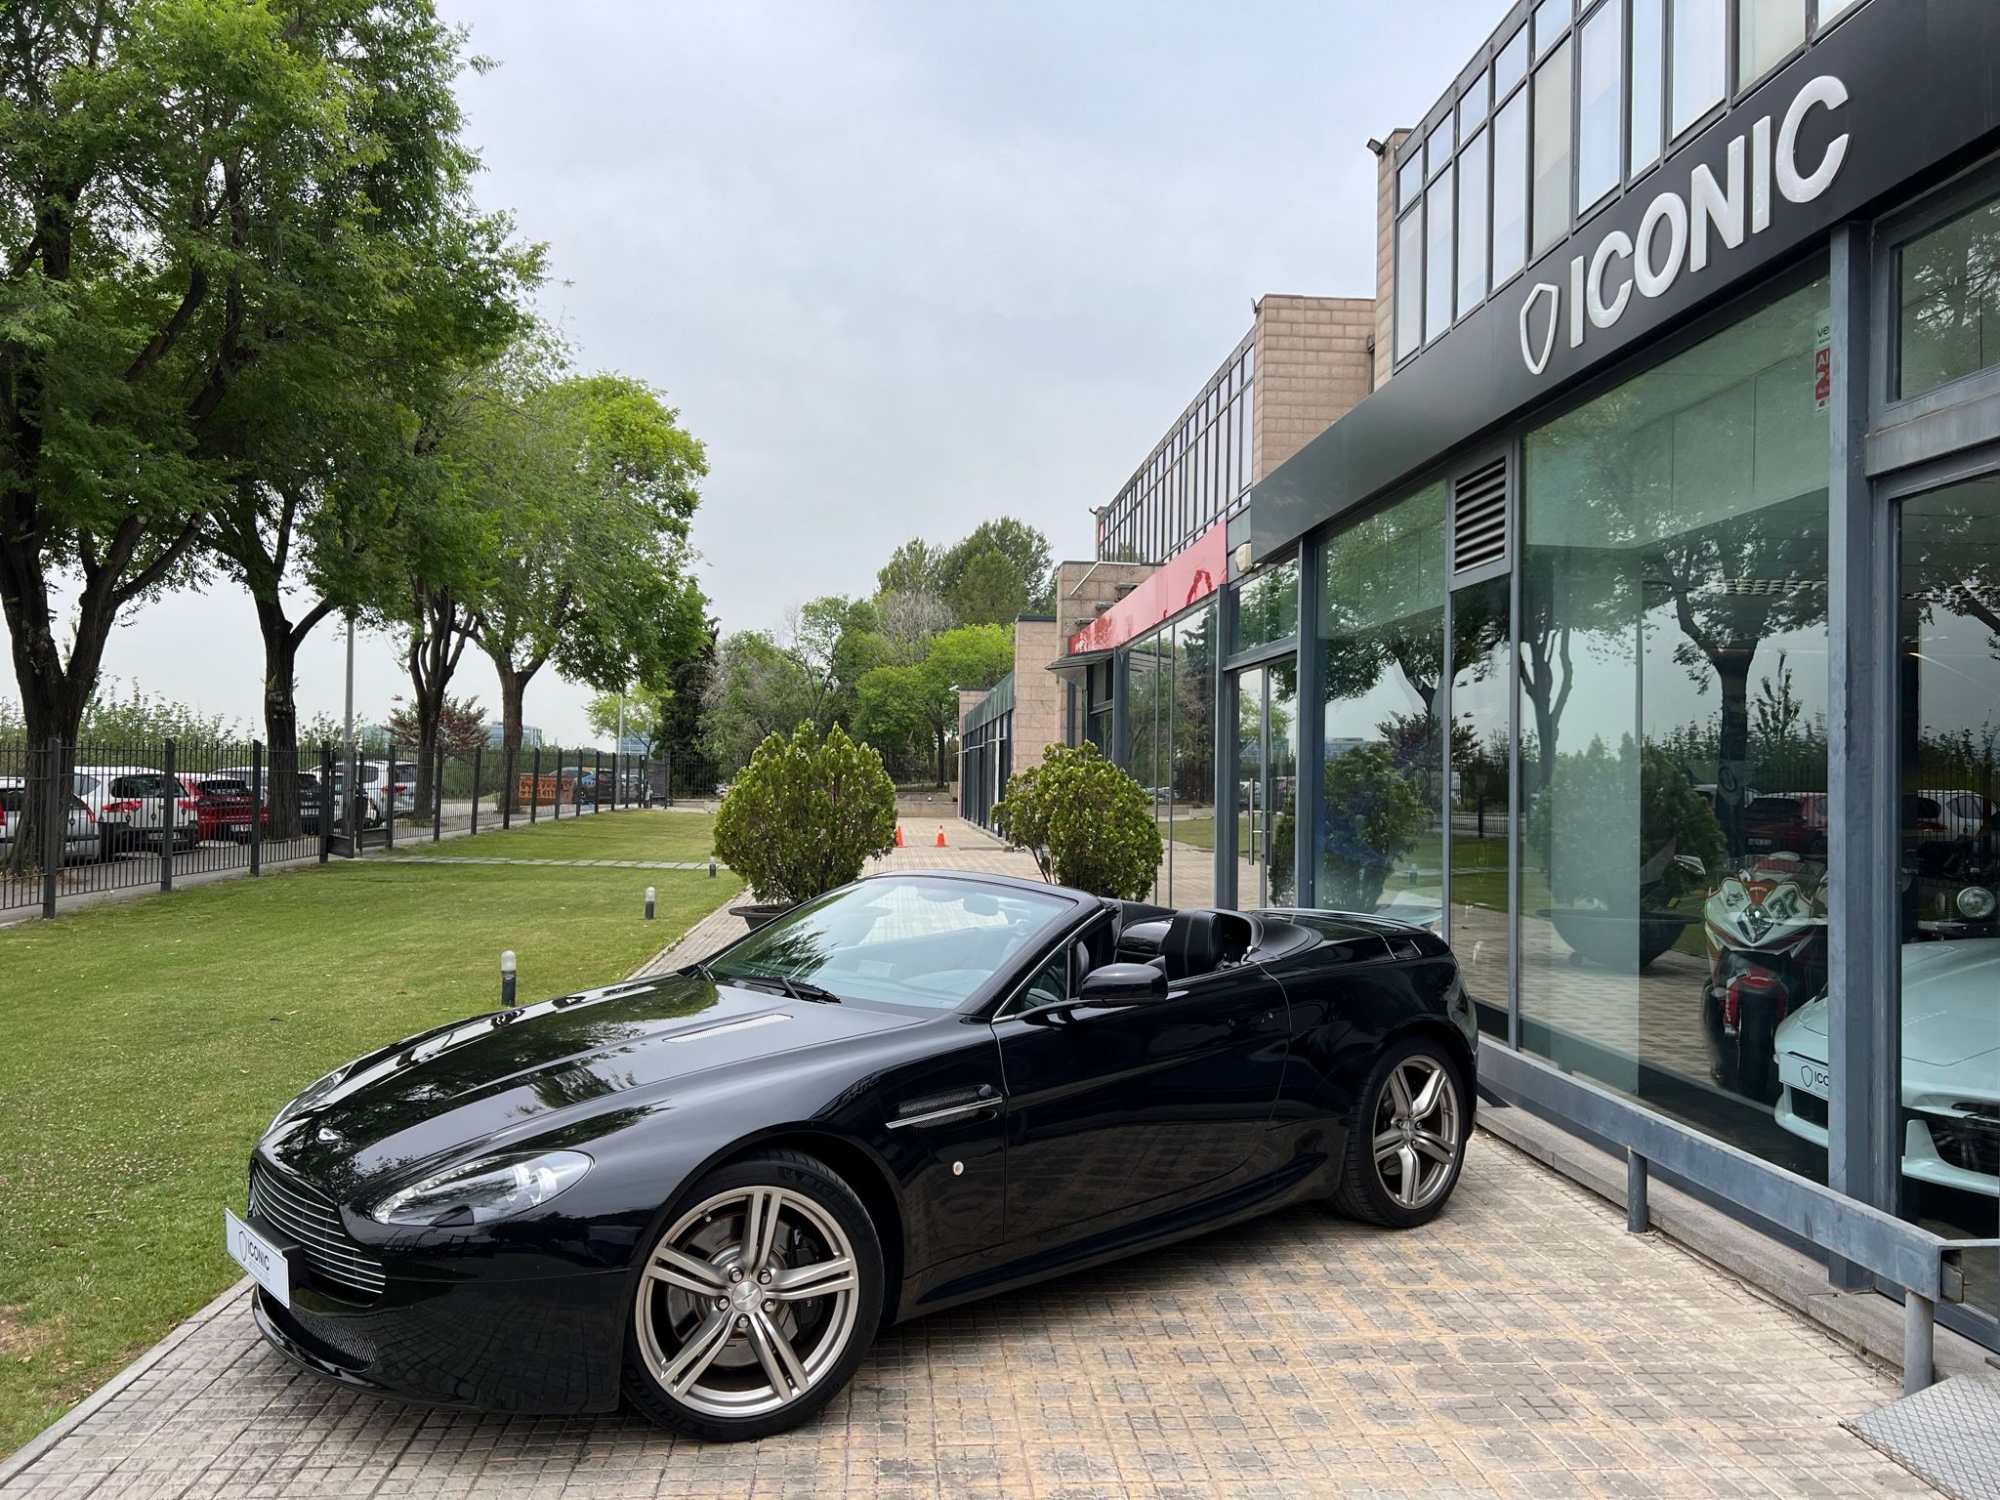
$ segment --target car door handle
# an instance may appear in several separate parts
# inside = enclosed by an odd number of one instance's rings
[[[995,1107],[999,1101],[999,1093],[990,1085],[982,1084],[976,1088],[955,1090],[909,1100],[898,1107],[897,1117],[887,1122],[890,1129],[933,1125],[967,1117]]]

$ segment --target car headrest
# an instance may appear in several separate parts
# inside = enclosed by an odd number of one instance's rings
[[[1171,919],[1161,946],[1161,954],[1168,979],[1174,981],[1212,972],[1220,967],[1224,954],[1221,914],[1211,910],[1191,909],[1178,912]]]

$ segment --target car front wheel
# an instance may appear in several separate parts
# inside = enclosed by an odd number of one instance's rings
[[[1334,1204],[1347,1215],[1386,1227],[1409,1228],[1431,1221],[1444,1208],[1460,1176],[1470,1124],[1469,1101],[1460,1068],[1441,1043],[1426,1035],[1391,1042],[1378,1060],[1350,1116],[1346,1160]]]
[[[776,1151],[720,1167],[697,1184],[647,1251],[639,1279],[626,1361],[626,1392],[636,1408],[666,1427],[710,1440],[750,1440],[790,1429],[811,1417],[845,1386],[873,1340],[884,1306],[884,1273],[879,1240],[867,1211],[850,1187],[826,1165],[801,1153]]]

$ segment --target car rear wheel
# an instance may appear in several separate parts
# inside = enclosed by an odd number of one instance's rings
[[[844,1387],[872,1342],[884,1305],[884,1277],[880,1243],[868,1213],[850,1187],[826,1165],[804,1154],[780,1151],[725,1165],[698,1182],[648,1249],[640,1275],[626,1360],[626,1391],[635,1408],[666,1427],[710,1440],[753,1439],[790,1429],[811,1417]]]
[[[1430,1221],[1445,1207],[1461,1172],[1470,1122],[1468,1094],[1459,1066],[1441,1043],[1425,1035],[1392,1042],[1378,1060],[1350,1115],[1346,1159],[1334,1206],[1349,1216],[1387,1227],[1410,1228]]]

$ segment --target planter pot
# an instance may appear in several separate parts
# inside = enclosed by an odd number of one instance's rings
[[[730,914],[743,919],[750,930],[754,931],[793,909],[791,904],[781,903],[754,903],[729,908]]]
[[[1622,971],[1635,962],[1641,972],[1675,944],[1684,929],[1699,919],[1694,916],[1666,911],[1647,911],[1636,915],[1586,908],[1540,909],[1537,914],[1550,921],[1557,933],[1574,952],[1575,959]]]

